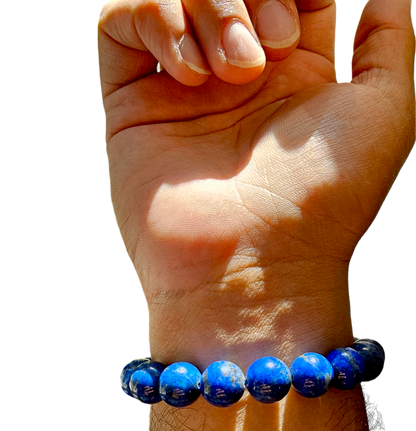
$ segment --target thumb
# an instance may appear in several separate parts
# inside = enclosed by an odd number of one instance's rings
[[[381,90],[388,90],[397,85],[404,86],[413,93],[415,41],[411,18],[411,0],[370,0],[364,10],[357,31],[355,41],[353,63],[353,82],[374,86]]]

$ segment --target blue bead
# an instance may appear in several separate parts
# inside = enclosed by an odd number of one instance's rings
[[[358,352],[364,361],[365,367],[362,379],[362,381],[369,381],[373,380],[379,376],[383,369],[384,365],[385,357],[385,353],[383,348],[376,342],[372,340],[366,339],[360,339],[355,341],[351,348]]]
[[[169,366],[161,373],[159,381],[159,390],[162,400],[174,407],[183,407],[191,405],[200,396],[201,378],[201,374],[197,368],[193,365],[185,362],[179,362]]]
[[[273,403],[278,401],[285,397],[289,391],[291,386],[291,378],[290,371],[286,364],[274,357],[265,357],[257,360],[249,366],[246,376],[246,386],[252,396],[258,401],[264,403]]]
[[[333,367],[334,373],[334,378],[331,385],[342,390],[350,390],[357,386],[362,380],[365,366],[364,361],[360,355],[354,350],[350,348],[339,348],[330,352],[326,357]]]
[[[159,392],[159,378],[164,369],[166,368],[164,364],[157,362],[150,361],[141,364],[131,376],[129,385],[132,396],[147,404],[152,404],[162,401]]]
[[[244,381],[244,374],[238,366],[228,361],[217,361],[208,366],[202,375],[202,381],[201,392],[204,398],[212,405],[220,407],[227,407],[236,403],[242,396],[245,390]]]
[[[327,359],[321,355],[316,353],[305,353],[294,360],[290,369],[292,377],[292,385],[297,392],[304,397],[313,398],[321,396],[327,392],[334,376],[333,368]]]
[[[134,360],[125,366],[122,371],[120,376],[121,386],[123,390],[127,395],[132,396],[129,386],[130,379],[132,374],[136,371],[139,366],[140,365],[145,362],[150,361],[150,358],[146,358],[144,359],[138,359]]]

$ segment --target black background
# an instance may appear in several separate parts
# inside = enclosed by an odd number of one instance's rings
[[[365,386],[370,431],[408,428],[413,406],[408,391],[412,394],[411,380],[413,363],[412,359],[414,345],[415,291],[414,267],[416,254],[413,221],[415,212],[416,154],[408,161],[374,224],[361,241],[352,264],[352,286],[356,334],[373,335],[386,352],[387,362],[373,383]],[[115,417],[123,418],[122,428],[145,429],[145,410],[120,396],[115,382],[118,369],[125,360],[137,354],[146,354],[146,339],[145,335],[146,317],[142,298],[115,231],[107,200],[104,158],[102,158],[102,179],[94,193],[101,196],[100,209],[97,213],[101,223],[104,219],[104,230],[100,229],[103,247],[95,257],[99,259],[100,304],[106,317],[103,325],[109,333],[104,349],[108,352],[108,374],[113,373],[113,390],[108,390],[108,396],[114,396]],[[340,23],[338,57],[340,79],[347,79],[351,37],[362,1],[340,0]],[[102,124],[97,96],[97,121],[96,141],[101,140]],[[100,148],[97,152],[97,158],[103,157]]]

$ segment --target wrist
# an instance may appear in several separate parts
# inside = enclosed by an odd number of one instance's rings
[[[281,264],[279,277],[276,268],[262,271],[264,283],[260,283],[254,271],[241,271],[237,278],[226,277],[227,283],[211,284],[187,293],[160,296],[149,304],[150,318],[150,338],[152,359],[167,364],[182,361],[193,363],[202,372],[211,363],[218,360],[229,360],[239,366],[245,375],[252,362],[264,356],[273,356],[279,358],[289,366],[298,355],[311,351],[325,355],[335,348],[351,345],[353,341],[348,294],[348,264],[294,262],[286,265]],[[162,414],[169,423],[186,423],[186,427],[177,429],[199,429],[204,423],[208,429],[228,431],[263,429],[282,429],[289,431],[304,429],[332,430],[337,423],[348,424],[353,422],[355,429],[365,430],[366,420],[365,405],[360,387],[348,393],[331,388],[328,393],[318,399],[305,399],[292,389],[284,399],[276,404],[264,405],[254,400],[246,391],[241,400],[233,406],[223,409],[211,406],[201,397],[188,408],[177,410],[162,403],[152,406],[152,422],[156,430]]]
[[[200,288],[185,292],[172,289],[152,299],[149,303],[150,327],[150,342],[152,359],[166,364],[181,361],[193,363],[202,371],[211,363],[217,360],[228,360],[235,363],[245,372],[251,363],[262,356],[275,356],[289,365],[297,356],[308,351],[324,354],[335,348],[352,344],[353,340],[348,291],[348,263],[290,262],[267,268],[247,268],[225,274],[220,281],[206,282]]]

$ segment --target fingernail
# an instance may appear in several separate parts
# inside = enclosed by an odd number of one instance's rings
[[[294,19],[287,8],[283,4],[278,1],[273,0],[262,5],[257,14],[256,30],[262,45],[273,49],[286,48],[292,46],[296,41],[300,35],[300,31]]]
[[[189,34],[185,33],[179,42],[179,49],[181,54],[184,61],[190,69],[200,74],[207,75],[211,75],[211,72],[203,59],[198,46],[193,38]]]
[[[259,45],[246,27],[241,23],[237,21],[231,21],[225,28],[223,36],[223,43],[227,60],[231,65],[243,68],[249,68],[258,66],[264,64],[265,60],[265,55],[263,49]]]

